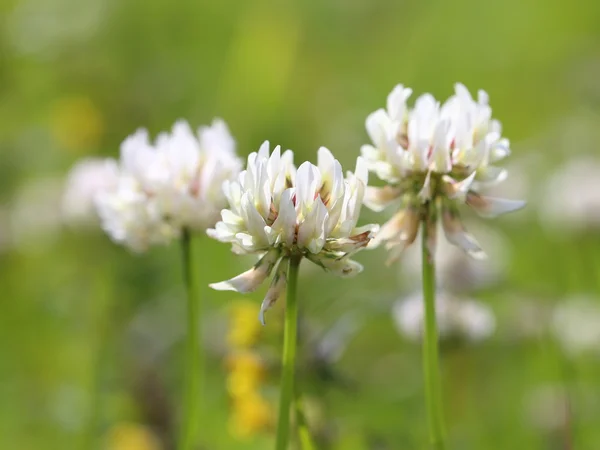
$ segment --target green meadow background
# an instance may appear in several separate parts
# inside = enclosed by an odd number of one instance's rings
[[[441,364],[449,449],[599,450],[600,446],[600,351],[565,354],[545,326],[552,306],[580,294],[600,303],[600,236],[593,226],[571,233],[545,225],[539,213],[548,174],[579,154],[600,154],[600,3],[592,0],[418,1],[348,0],[264,1],[0,0],[0,449],[36,450],[73,449],[147,450],[172,449],[179,422],[185,313],[179,246],[159,247],[137,256],[113,244],[100,230],[67,228],[60,220],[60,195],[68,169],[86,156],[117,157],[120,142],[139,127],[147,127],[153,135],[184,117],[195,127],[220,116],[226,120],[244,158],[266,139],[295,151],[296,162],[315,158],[319,145],[330,147],[346,169],[352,170],[361,145],[368,141],[363,122],[369,113],[384,105],[387,94],[397,82],[413,87],[416,96],[427,91],[446,99],[457,81],[489,93],[495,117],[501,120],[513,149],[506,192],[528,199],[528,209],[484,225],[503,234],[508,261],[498,282],[464,293],[488,305],[496,315],[496,333],[477,345],[454,342],[443,347]],[[400,335],[393,323],[392,304],[412,291],[398,267],[385,267],[383,250],[357,255],[366,271],[351,281],[338,279],[305,264],[302,268],[299,297],[302,318],[300,380],[307,397],[309,419],[323,449],[410,450],[428,448],[419,345]],[[273,432],[266,429],[244,439],[231,432],[225,361],[228,309],[240,296],[210,291],[206,285],[244,271],[252,261],[232,255],[228,247],[200,235],[194,242],[204,305],[202,321],[207,352],[200,448],[211,450],[271,449]],[[276,407],[283,298],[269,316],[258,345],[267,367],[263,395]],[[350,335],[337,335],[338,358],[321,358],[319,343],[337,330],[345,317],[356,325]],[[149,438],[122,446],[109,437],[123,424],[142,430]],[[364,212],[362,223],[381,222],[390,215]],[[259,304],[265,288],[248,298]],[[539,392],[561,392],[569,394],[540,397]]]

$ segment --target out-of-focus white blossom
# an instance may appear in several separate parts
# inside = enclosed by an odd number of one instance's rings
[[[563,430],[568,424],[570,412],[569,399],[564,387],[551,385],[543,385],[535,388],[524,398],[524,405],[526,418],[531,425],[538,429],[548,432]]]
[[[549,179],[543,191],[543,197],[541,203],[541,214],[542,222],[546,225],[564,230],[579,230],[600,227],[600,161],[596,158],[583,156],[569,161],[555,172]]]
[[[177,122],[170,133],[160,133],[154,144],[149,141],[147,130],[139,130],[125,140],[121,146],[120,171],[119,180],[115,189],[103,192],[97,198],[97,206],[103,227],[113,240],[123,244],[135,251],[144,251],[149,245],[166,243],[180,235],[183,229],[204,230],[214,225],[218,219],[220,210],[226,206],[226,199],[221,187],[224,181],[234,178],[242,167],[235,153],[235,143],[223,121],[216,119],[210,127],[201,127],[196,135],[185,121]]]
[[[361,150],[370,170],[389,184],[383,188],[369,187],[365,197],[365,205],[377,212],[393,204],[400,205],[400,211],[383,226],[374,243],[386,242],[386,246],[392,251],[390,261],[397,259],[405,248],[414,242],[421,221],[426,218],[434,224],[440,216],[447,239],[475,258],[481,258],[485,256],[476,240],[467,233],[459,218],[458,203],[466,203],[482,216],[492,217],[524,207],[524,202],[483,196],[481,190],[505,180],[507,172],[495,164],[510,154],[509,141],[501,136],[501,123],[492,119],[487,93],[480,90],[476,101],[462,84],[456,84],[455,93],[442,106],[431,94],[424,94],[417,99],[413,108],[406,106],[412,90],[398,84],[387,98],[387,109],[379,109],[367,117],[366,129],[374,145],[364,145]],[[436,244],[433,237],[431,245]]]
[[[441,338],[459,337],[471,341],[478,341],[486,339],[494,333],[496,323],[494,314],[487,306],[474,300],[460,299],[443,292],[438,292],[436,296],[436,315],[439,334]],[[421,339],[423,327],[424,304],[422,294],[410,295],[407,299],[396,302],[393,307],[393,316],[396,326],[400,333],[413,340]]]
[[[95,202],[98,194],[102,192],[115,189],[118,184],[119,172],[118,166],[114,160],[110,159],[89,158],[78,162],[71,170],[68,176],[62,202],[62,214],[64,219],[68,224],[81,225],[93,223],[98,220]]]
[[[560,303],[556,306],[552,317],[551,328],[554,335],[565,351],[571,354],[575,354],[588,352],[593,353],[600,353],[600,309],[597,298],[576,297]]]
[[[453,292],[463,292],[489,286],[499,281],[502,277],[506,268],[508,252],[507,245],[502,235],[489,228],[476,224],[473,228],[478,236],[480,241],[492,257],[482,261],[474,260],[459,248],[442,239],[438,243],[436,254],[436,279],[438,286]],[[421,283],[422,253],[418,246],[410,246],[403,254],[401,258],[400,271],[405,283],[416,286]]]
[[[278,298],[286,286],[288,258],[305,257],[323,268],[340,276],[352,276],[362,271],[362,266],[350,259],[351,255],[368,244],[376,227],[371,225],[360,228],[356,228],[367,182],[368,173],[363,159],[358,157],[355,174],[350,173],[344,178],[341,166],[328,149],[321,147],[318,152],[318,165],[304,162],[297,170],[293,163],[293,153],[289,150],[282,153],[278,145],[270,154],[269,143],[265,141],[258,151],[249,155],[246,170],[241,173],[237,180],[225,183],[224,189],[229,201],[229,208],[222,211],[222,220],[207,234],[222,242],[231,243],[234,253],[260,255],[261,259],[252,269],[228,281],[210,285],[216,290],[231,290],[244,293],[253,291],[274,272],[273,280],[262,305],[260,318],[264,323],[264,313]]]

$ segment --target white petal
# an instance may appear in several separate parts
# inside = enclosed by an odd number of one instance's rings
[[[387,144],[389,138],[392,131],[393,124],[387,114],[383,109],[379,109],[368,116],[366,120],[366,126],[367,132],[376,148],[384,148]]]
[[[352,236],[345,238],[335,238],[328,240],[325,247],[328,251],[339,252],[345,254],[353,253],[362,248],[365,248],[373,238],[377,232],[379,227],[376,225],[370,225],[367,229],[361,230],[355,230],[358,232]]]
[[[364,200],[363,201],[364,205],[373,211],[380,212],[393,203],[399,198],[403,191],[399,188],[388,185],[382,188],[369,186],[366,188]]]
[[[473,258],[478,259],[486,259],[486,255],[474,237],[467,232],[463,225],[457,212],[450,209],[444,209],[442,212],[442,224],[446,238],[451,243],[462,249]]]
[[[408,88],[404,88],[403,84],[398,84],[390,93],[387,98],[387,111],[391,119],[397,121],[403,121],[406,110],[406,101],[412,93],[412,89]]]
[[[449,199],[456,199],[464,201],[467,193],[473,182],[477,172],[473,172],[473,173],[463,180],[457,182],[449,176],[445,175],[442,178],[444,191]]]
[[[241,293],[248,293],[252,292],[258,288],[270,274],[274,267],[280,257],[280,251],[277,249],[272,249],[263,256],[253,268],[227,281],[210,284],[211,289],[223,291],[229,290]]]
[[[317,189],[322,184],[321,176],[318,168],[309,162],[304,162],[298,169],[296,180],[296,205],[299,211],[303,211],[308,208],[314,203]]]
[[[327,225],[328,215],[328,211],[319,196],[315,201],[310,211],[301,224],[299,225],[297,243],[298,247],[307,249],[313,253],[319,253],[325,244],[325,230]]]
[[[277,300],[281,296],[285,289],[287,284],[287,278],[288,260],[285,258],[280,261],[271,284],[261,305],[259,315],[259,319],[262,325],[265,326],[265,313]]]
[[[268,140],[265,140],[261,145],[259,149],[257,154],[258,158],[264,159],[268,159],[269,158],[270,144]]]
[[[292,200],[294,193],[294,189],[291,188],[284,191],[281,197],[277,219],[273,223],[271,228],[276,233],[279,238],[279,242],[289,247],[293,246],[297,220],[296,210]]]
[[[431,166],[436,173],[447,173],[451,171],[452,167],[450,151],[450,145],[451,137],[449,133],[450,127],[450,122],[445,120],[438,123],[434,132],[433,143],[433,149],[431,157],[432,161]]]
[[[320,254],[309,254],[306,255],[308,259],[335,275],[343,277],[352,277],[363,271],[363,266],[357,262],[346,258],[338,258],[335,256],[322,253]]]
[[[526,201],[505,199],[483,196],[473,193],[469,193],[467,196],[467,204],[473,208],[480,216],[490,218],[507,213],[519,210],[526,205]]]

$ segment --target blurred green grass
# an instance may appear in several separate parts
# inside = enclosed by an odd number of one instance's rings
[[[220,115],[228,122],[243,156],[256,149],[264,139],[295,150],[297,160],[314,159],[318,146],[327,145],[348,169],[352,168],[361,144],[366,142],[365,115],[383,105],[386,94],[399,82],[445,98],[456,81],[489,91],[492,105],[514,147],[513,159],[540,151],[540,169],[527,174],[536,188],[548,171],[566,157],[552,143],[560,137],[562,121],[588,113],[597,127],[600,65],[600,3],[589,0],[480,2],[469,0],[442,2],[342,0],[270,3],[265,1],[181,2],[139,1],[3,0],[0,6],[0,197],[5,214],[25,184],[46,177],[62,177],[76,160],[87,155],[117,156],[120,140],[142,125],[156,134],[182,116],[196,126]],[[146,304],[167,298],[177,309],[182,300],[177,246],[153,249],[149,254],[134,257],[97,232],[75,232],[60,227],[33,232],[12,244],[11,216],[1,222],[9,242],[0,253],[1,318],[0,326],[0,448],[37,449],[81,448],[92,381],[98,376],[102,386],[96,446],[112,424],[135,420],[161,429],[139,390],[146,376],[128,332],[132,320]],[[528,426],[523,405],[534,386],[559,382],[562,357],[546,339],[515,340],[508,331],[522,297],[548,305],[579,291],[597,293],[600,241],[594,233],[559,240],[542,229],[535,217],[535,197],[521,220],[501,220],[496,224],[510,240],[512,255],[504,284],[476,294],[498,314],[498,331],[491,341],[444,355],[443,374],[451,449],[561,448],[560,440]],[[309,392],[326,404],[326,423],[337,431],[337,449],[425,449],[425,429],[419,347],[402,340],[393,327],[389,307],[405,291],[395,269],[383,268],[381,252],[359,255],[367,270],[360,277],[345,282],[313,270],[304,270],[301,289],[302,311],[307,318],[325,329],[347,310],[363,317],[365,323],[335,367],[358,385],[352,391],[319,379],[308,368],[302,376]],[[249,442],[237,442],[228,432],[228,403],[223,379],[225,371],[216,350],[207,364],[209,379],[203,420],[209,449],[264,448],[270,444],[268,433]],[[588,356],[571,362],[576,395],[576,448],[595,450],[600,444],[598,424],[599,361]],[[246,267],[225,246],[202,238],[202,284],[229,277]],[[172,412],[177,410],[181,378],[178,340],[154,367]],[[210,331],[219,324],[229,297],[204,289]],[[277,357],[281,305],[270,315],[265,346]],[[381,221],[382,217],[366,212],[364,222]],[[274,370],[270,388],[276,393],[277,378]],[[95,361],[100,361],[101,371],[95,374]],[[208,337],[218,341],[218,329]]]

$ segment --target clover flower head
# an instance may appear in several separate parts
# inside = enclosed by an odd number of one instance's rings
[[[214,284],[210,287],[219,290],[232,290],[243,293],[253,292],[268,277],[275,272],[271,286],[261,307],[260,319],[264,324],[264,313],[277,299],[286,286],[287,262],[289,258],[305,257],[323,268],[340,276],[349,276],[359,273],[363,267],[349,258],[353,253],[367,246],[377,228],[372,225],[356,228],[367,182],[368,174],[363,158],[358,158],[355,173],[349,173],[344,177],[341,166],[328,149],[321,147],[318,152],[318,165],[304,162],[297,170],[294,165],[292,151],[288,150],[282,153],[279,145],[270,153],[269,143],[265,141],[258,151],[249,155],[246,168],[235,181],[224,182],[224,190],[230,206],[221,213],[222,220],[207,234],[219,241],[232,244],[232,250],[237,254],[260,254],[260,260],[252,269],[228,281]]]
[[[387,108],[378,110],[368,116],[365,124],[373,145],[364,145],[361,150],[369,169],[389,185],[381,188],[369,187],[365,197],[365,205],[375,211],[380,211],[394,203],[401,203],[401,210],[383,226],[374,243],[386,242],[387,247],[392,250],[390,261],[397,259],[403,250],[416,240],[419,224],[427,212],[436,219],[439,213],[446,236],[450,242],[461,247],[473,257],[480,258],[485,256],[476,240],[467,233],[461,222],[457,207],[458,203],[466,203],[482,216],[491,217],[521,208],[525,202],[488,197],[481,194],[482,189],[505,180],[507,172],[495,164],[510,154],[509,141],[501,136],[501,123],[492,118],[487,93],[479,91],[476,101],[463,84],[456,84],[455,93],[442,105],[429,93],[417,98],[412,109],[406,104],[413,91],[399,84],[387,97]]]
[[[436,318],[440,336],[444,338],[456,337],[475,342],[486,339],[494,333],[496,324],[494,313],[487,306],[474,300],[460,299],[443,292],[438,292],[436,299]],[[393,315],[398,331],[412,340],[417,340],[421,338],[423,328],[424,304],[421,294],[410,295],[407,299],[396,302],[393,307]]]
[[[548,180],[543,191],[540,214],[543,224],[561,231],[584,231],[595,230],[600,227],[600,181],[597,174],[600,169],[600,159],[588,156],[578,156],[563,164]]]
[[[87,158],[75,164],[71,170],[68,176],[62,201],[62,214],[64,219],[68,224],[79,225],[84,225],[93,223],[98,221],[98,218],[95,206],[96,197],[101,193],[115,188],[118,182],[119,170],[115,161],[111,159],[91,158]]]
[[[589,298],[585,296],[576,296],[558,304],[555,308],[552,317],[550,326],[552,332],[559,343],[569,355],[575,355],[585,353],[600,353],[600,307],[598,307],[597,298]]]
[[[119,165],[119,179],[115,188],[100,194],[96,203],[103,227],[113,240],[123,244],[135,251],[142,251],[154,244],[163,244],[180,235],[183,229],[202,230],[215,225],[220,211],[227,203],[221,188],[223,181],[235,177],[242,167],[235,153],[235,143],[223,121],[217,118],[210,127],[200,127],[196,135],[185,121],[176,122],[170,133],[160,133],[155,142],[151,144],[147,131],[142,129],[127,138],[122,144]]]

